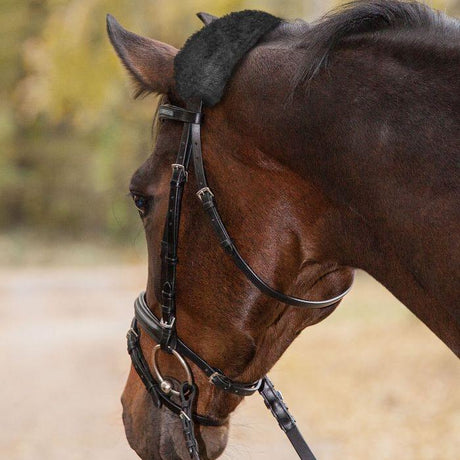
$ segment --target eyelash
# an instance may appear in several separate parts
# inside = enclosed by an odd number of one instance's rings
[[[138,211],[141,217],[144,217],[148,210],[148,209],[150,202],[150,198],[138,194],[132,193],[131,192],[131,196]]]

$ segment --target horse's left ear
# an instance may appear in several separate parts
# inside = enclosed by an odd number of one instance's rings
[[[118,23],[114,17],[109,14],[107,16],[107,29],[110,40],[121,61],[130,73],[139,87],[138,94],[145,92],[155,92],[165,94],[171,91],[174,85],[174,58],[178,50],[172,46],[152,39],[140,36],[126,30]]]

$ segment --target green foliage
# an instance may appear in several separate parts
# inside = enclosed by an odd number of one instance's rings
[[[318,16],[335,3],[331,1],[275,0],[101,0],[2,0],[0,8],[0,93],[2,100],[0,110],[0,231],[12,231],[23,228],[40,235],[53,238],[62,234],[74,238],[85,238],[97,235],[126,240],[139,234],[140,225],[127,193],[130,175],[148,155],[152,147],[150,133],[155,101],[151,98],[141,102],[131,100],[128,80],[106,37],[105,14],[109,11],[131,30],[180,47],[185,38],[202,26],[194,14],[199,11],[206,11],[219,16],[232,11],[248,8],[263,9],[277,15],[289,18]],[[443,9],[449,2],[437,1],[435,5]]]

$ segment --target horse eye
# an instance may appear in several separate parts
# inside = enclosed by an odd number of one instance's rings
[[[144,196],[133,193],[131,193],[132,198],[137,209],[142,218],[145,215],[148,210],[148,207],[150,200],[149,198]]]

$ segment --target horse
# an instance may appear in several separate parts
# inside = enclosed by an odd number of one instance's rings
[[[184,459],[194,455],[189,448],[196,436],[200,458],[215,459],[226,449],[230,415],[243,398],[239,393],[222,391],[189,355],[176,357],[174,348],[179,342],[234,382],[259,382],[302,330],[325,319],[336,309],[357,268],[365,270],[388,289],[459,357],[460,353],[459,276],[459,229],[460,37],[460,22],[419,3],[380,0],[354,2],[312,24],[301,21],[288,22],[260,12],[244,11],[219,18],[203,13],[198,15],[206,25],[189,39],[183,49],[129,32],[109,15],[106,22],[111,43],[136,85],[137,95],[155,93],[163,96],[155,150],[133,175],[129,188],[145,228],[148,254],[148,279],[141,312],[145,320],[131,330],[132,353],[136,355],[122,396],[123,420],[129,444],[142,459]],[[185,191],[179,220],[166,220],[166,225],[177,225],[173,238],[180,261],[162,251],[164,217],[173,211],[171,168],[176,150],[201,154],[196,139],[200,140],[208,185],[200,189],[199,199]],[[261,291],[220,247],[213,232],[218,224],[201,209],[213,213],[213,200],[217,201],[222,222],[259,279],[281,291],[315,301],[339,299],[322,309],[293,306]],[[178,281],[173,295],[178,311],[166,322],[164,299],[173,302],[163,286],[164,263]],[[189,176],[183,163],[173,163],[173,176],[191,188],[199,188],[200,177]],[[161,402],[174,385],[184,404],[178,417]],[[191,373],[197,396],[192,403],[186,401],[186,383]],[[218,423],[192,423],[191,410]],[[145,377],[153,373],[162,380],[161,389]],[[162,337],[145,331],[151,323]]]

